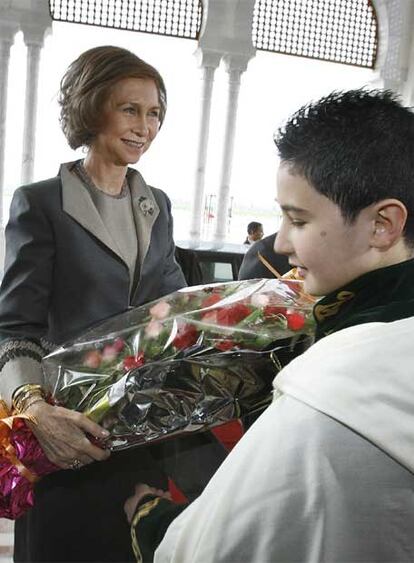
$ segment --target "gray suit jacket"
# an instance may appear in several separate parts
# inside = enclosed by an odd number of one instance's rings
[[[133,201],[133,210],[137,228],[139,257],[131,291],[128,267],[101,219],[88,192],[77,177],[64,164],[57,177],[17,189],[12,200],[9,222],[6,228],[6,249],[5,270],[0,292],[0,338],[3,344],[0,354],[0,368],[9,360],[19,356],[39,360],[48,348],[47,343],[60,344],[101,320],[169,293],[186,285],[182,272],[175,260],[170,201],[163,191],[147,186],[140,174],[134,170],[128,171]],[[28,344],[23,347],[15,346],[22,340]],[[29,377],[26,381],[18,380],[18,384],[33,380]]]

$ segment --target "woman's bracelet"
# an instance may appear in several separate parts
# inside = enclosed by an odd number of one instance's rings
[[[29,398],[28,398],[26,402],[24,403],[23,410],[19,412],[27,411],[29,407],[30,407],[36,403],[40,402],[40,401],[44,402],[45,400],[43,396],[33,396]]]
[[[45,394],[43,389],[41,385],[35,384],[25,384],[16,389],[13,394],[12,399],[12,405],[14,410],[18,413],[22,413],[30,406],[37,402],[45,399]]]

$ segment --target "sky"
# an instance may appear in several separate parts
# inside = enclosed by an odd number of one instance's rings
[[[68,146],[59,126],[57,96],[60,80],[67,66],[83,51],[94,46],[108,44],[118,45],[130,49],[159,70],[165,81],[168,94],[168,108],[165,122],[153,145],[137,165],[147,182],[166,191],[176,208],[176,237],[185,238],[195,174],[200,107],[201,75],[194,53],[197,47],[197,41],[69,23],[53,22],[53,32],[46,39],[41,55],[39,83],[34,180],[55,176],[61,162],[73,160],[82,156],[82,150],[74,152]],[[334,90],[360,87],[377,78],[372,70],[296,57],[258,51],[242,76],[239,99],[238,116],[231,181],[231,192],[234,207],[241,208],[241,213],[235,213],[229,235],[230,240],[242,238],[244,226],[250,220],[262,220],[267,233],[274,231],[275,193],[275,177],[278,164],[272,135],[290,114],[304,104]],[[21,34],[18,34],[11,52],[6,130],[5,203],[6,220],[11,195],[20,182],[20,170],[23,130],[26,51]],[[217,193],[219,187],[225,120],[227,76],[222,65],[216,72],[212,103],[212,112],[205,184],[205,195]]]

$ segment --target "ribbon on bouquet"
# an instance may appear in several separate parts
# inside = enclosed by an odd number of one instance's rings
[[[30,482],[33,483],[37,481],[39,477],[30,471],[18,458],[14,447],[11,442],[11,435],[13,427],[15,421],[19,419],[27,420],[34,423],[36,422],[33,416],[22,414],[12,415],[4,400],[0,399],[0,457],[6,458],[12,465],[16,467],[20,474]]]

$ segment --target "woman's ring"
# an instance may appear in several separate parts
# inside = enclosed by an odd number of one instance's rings
[[[82,463],[79,459],[74,459],[72,463],[70,465],[70,469],[75,470],[77,470],[81,468],[83,464]]]

